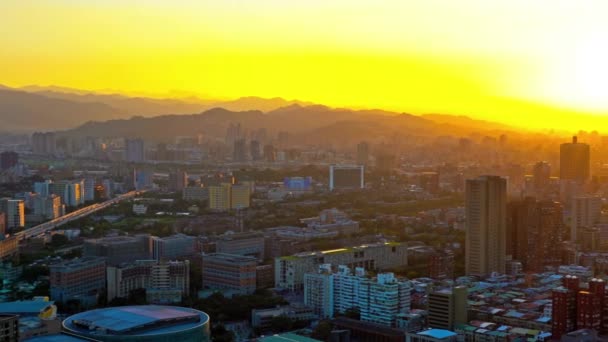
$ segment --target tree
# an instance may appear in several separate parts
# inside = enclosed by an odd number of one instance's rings
[[[70,241],[69,240],[65,235],[61,234],[53,234],[51,239],[51,243],[50,243],[53,248],[58,248],[68,243]]]
[[[223,324],[217,324],[211,328],[211,332],[212,340],[214,342],[233,342],[235,339],[234,333],[230,331],[227,330]]]
[[[312,338],[324,341],[328,341],[330,337],[333,326],[331,322],[332,321],[322,320],[324,321],[320,321],[313,331],[311,335]]]
[[[280,315],[282,316],[277,316],[272,318],[270,322],[270,329],[271,329],[273,333],[279,333],[284,331],[288,331],[292,330],[294,325],[294,321],[292,319],[285,315]]]

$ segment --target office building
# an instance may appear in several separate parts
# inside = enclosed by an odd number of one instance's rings
[[[247,159],[247,151],[246,149],[247,145],[245,139],[238,139],[234,141],[233,152],[233,161],[240,162],[246,161]]]
[[[53,190],[52,186],[53,182],[52,180],[46,180],[43,182],[35,182],[34,185],[34,192],[40,195],[40,196],[45,197],[51,195]]]
[[[488,276],[493,272],[504,273],[506,262],[506,193],[507,185],[506,179],[496,176],[482,176],[475,179],[469,179],[466,183],[465,200],[466,222],[466,244],[465,259],[466,275]]]
[[[244,209],[250,207],[251,187],[246,184],[240,184],[222,183],[218,185],[212,185],[208,187],[209,199],[209,208],[214,210],[223,211],[234,209]]]
[[[356,158],[357,164],[362,165],[368,165],[369,161],[370,153],[370,146],[368,142],[362,141],[357,146],[357,156]]]
[[[580,183],[586,182],[590,176],[590,145],[583,143],[579,143],[576,136],[574,136],[571,143],[564,143],[560,145],[560,180],[571,180]]]
[[[507,254],[514,260],[521,262],[524,271],[542,273],[547,266],[557,267],[562,263],[559,248],[564,231],[563,216],[563,211],[560,203],[548,200],[540,201],[529,197],[524,199],[507,203]]]
[[[107,293],[107,300],[110,301],[115,298],[128,298],[130,291],[137,289],[146,289],[146,298],[148,303],[157,304],[180,303],[184,297],[189,296],[189,285],[190,281],[189,276],[190,266],[189,261],[167,261],[145,260],[139,260],[132,263],[123,263],[119,265],[107,267],[106,275]]]
[[[170,174],[169,175],[168,186],[169,191],[176,191],[174,192],[182,191],[188,184],[188,176],[186,172],[179,170],[168,173]]]
[[[239,233],[227,232],[219,237],[216,242],[216,251],[219,253],[226,253],[254,257],[259,260],[264,260],[265,239],[262,233],[258,232],[249,232]]]
[[[0,261],[7,259],[14,256],[18,255],[19,249],[19,241],[17,236],[13,235],[6,238],[0,238]]]
[[[256,289],[256,270],[257,260],[256,258],[224,253],[211,253],[202,255],[202,282],[204,288],[215,290],[223,290],[238,294],[248,294],[253,293]]]
[[[63,321],[63,327],[64,331],[79,337],[105,342],[122,341],[126,342],[133,341],[160,342],[172,341],[189,342],[210,342],[210,323],[209,316],[203,312],[189,308],[173,306],[142,305],[135,306],[112,307],[87,311],[72,315]]]
[[[236,184],[231,186],[231,202],[230,209],[245,209],[250,207],[251,193],[251,187],[246,184]]]
[[[105,292],[106,278],[105,274],[106,268],[106,263],[103,258],[91,257],[82,257],[84,258],[75,259],[56,264],[50,266],[50,293],[53,300],[64,304],[70,300],[79,300],[82,306],[87,307],[97,304],[98,296]]]
[[[32,136],[32,151],[34,154],[47,155],[56,155],[56,138],[54,132],[35,132]]]
[[[208,189],[203,187],[204,186],[188,186],[182,189],[182,199],[186,201],[193,201],[198,202],[205,201],[209,200],[209,193]]]
[[[26,226],[25,225],[25,205],[23,200],[19,200],[7,198],[2,198],[0,201],[0,212],[3,212],[5,216],[5,225],[6,229],[11,230]]]
[[[312,177],[286,177],[283,182],[283,186],[285,190],[292,192],[307,192],[312,190]]]
[[[179,233],[168,237],[158,237],[154,236],[150,237],[151,255],[154,260],[173,260],[187,257],[195,254],[195,239],[194,237]]]
[[[292,305],[281,306],[265,309],[253,309],[251,315],[251,326],[264,331],[271,328],[273,320],[278,317],[287,317],[293,321],[300,322],[308,322],[319,318],[314,314],[311,308],[303,305],[291,304]]]
[[[466,286],[457,286],[450,289],[444,289],[429,293],[428,298],[428,325],[433,328],[442,329],[453,330],[456,324],[464,324],[468,322],[467,315],[467,298],[468,292]]]
[[[570,239],[574,242],[578,241],[580,231],[584,228],[591,228],[600,221],[602,205],[602,198],[595,196],[580,196],[572,198],[570,224]]]
[[[105,258],[107,264],[112,266],[124,263],[130,263],[139,260],[147,260],[151,258],[150,249],[150,236],[145,234],[131,236],[122,236],[108,237],[96,239],[90,239],[85,241],[83,247],[83,256],[88,257],[101,257]]]
[[[19,158],[19,157],[18,153],[11,151],[7,151],[0,153],[0,170],[7,170],[14,167],[18,164]]]
[[[320,264],[344,265],[350,268],[361,267],[367,270],[379,271],[407,265],[407,245],[403,243],[378,243],[324,251],[304,252],[289,256],[276,257],[275,262],[275,287],[294,291],[303,289],[304,274],[315,272]]]
[[[250,143],[250,155],[252,160],[257,161],[261,160],[263,156],[262,155],[261,145],[259,141],[253,139]]]
[[[140,163],[145,161],[145,152],[144,141],[141,139],[131,139],[127,138],[125,141],[125,159],[127,162]]]
[[[365,167],[362,165],[330,165],[329,172],[329,191],[338,190],[345,190],[364,189],[365,183],[364,171]]]

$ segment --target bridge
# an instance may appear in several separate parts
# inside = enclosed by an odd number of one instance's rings
[[[139,195],[143,194],[146,190],[140,190],[136,191],[132,191],[118,196],[112,199],[99,203],[94,204],[77,210],[57,218],[14,234],[19,240],[29,239],[29,238],[43,234],[56,228],[68,223],[79,219],[106,208],[122,201],[130,199]]]

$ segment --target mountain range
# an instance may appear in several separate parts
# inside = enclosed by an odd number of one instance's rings
[[[424,137],[451,136],[468,136],[472,134],[495,135],[518,130],[502,124],[459,116],[438,114],[416,115],[379,110],[356,110],[344,108],[333,108],[308,102],[278,98],[243,97],[235,100],[219,101],[195,98],[171,99],[160,99],[144,97],[130,97],[118,94],[105,94],[60,87],[27,86],[22,88],[0,87],[0,131],[6,131],[30,133],[37,130],[63,131],[59,134],[75,137],[116,137],[135,136],[154,141],[170,141],[176,136],[204,134],[209,139],[224,140],[227,127],[231,124],[240,123],[244,130],[251,131],[263,128],[273,135],[282,130],[290,133],[292,141],[304,144],[352,145],[362,140],[377,142],[393,141],[403,136]]]

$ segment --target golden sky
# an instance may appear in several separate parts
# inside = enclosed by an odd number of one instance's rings
[[[307,100],[334,106],[371,107],[418,113],[437,112],[469,115],[526,126],[544,127],[550,117],[553,127],[567,128],[580,122],[569,115],[573,112],[601,115],[608,112],[608,2],[604,0],[309,0],[164,0],[0,0],[0,84],[19,86],[31,84],[64,86],[85,89],[112,89],[131,94],[181,95],[194,93],[204,97],[229,98],[252,95]]]

